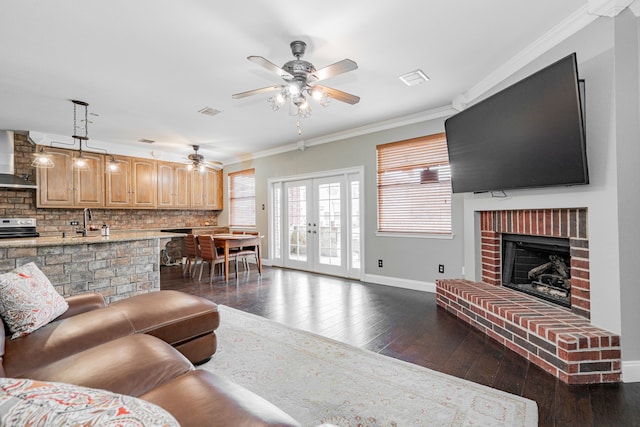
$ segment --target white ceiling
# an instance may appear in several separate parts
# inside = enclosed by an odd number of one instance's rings
[[[42,132],[45,141],[62,140],[73,133],[73,98],[88,102],[92,122],[89,126],[90,144],[117,153],[135,147],[140,153],[179,160],[191,152],[190,144],[199,144],[207,159],[231,162],[241,157],[307,141],[314,141],[378,123],[415,117],[461,100],[468,101],[532,59],[541,45],[557,43],[558,28],[579,28],[594,19],[587,11],[588,0],[438,0],[325,0],[321,2],[270,0],[222,2],[202,0],[115,0],[99,2],[76,0],[43,1],[38,0],[5,1],[0,8],[0,129]],[[299,39],[308,44],[304,59],[313,63],[318,69],[348,57],[358,63],[357,70],[323,81],[325,85],[360,96],[361,102],[352,106],[335,100],[326,108],[314,104],[312,116],[301,121],[302,135],[296,133],[296,119],[285,110],[271,111],[265,94],[234,101],[232,94],[280,83],[278,77],[246,59],[248,55],[263,56],[279,66],[292,59],[289,42]],[[397,77],[418,68],[426,72],[431,81],[409,88]],[[212,117],[197,113],[206,106],[222,112]],[[143,138],[158,141],[150,146],[137,141]]]

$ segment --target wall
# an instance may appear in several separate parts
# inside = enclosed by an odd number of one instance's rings
[[[640,155],[640,20],[627,10],[616,18],[615,35],[615,101],[614,106],[616,113],[615,131],[617,144],[618,218],[620,233],[619,241],[621,300],[622,311],[621,328],[623,336],[623,355],[625,360],[635,360],[636,369],[640,371],[640,335],[637,330],[640,323],[640,311],[637,306],[640,299],[640,287],[637,282],[638,272],[637,266],[640,253],[637,246],[640,239],[640,228],[637,223],[640,212],[640,199],[638,191],[640,187],[640,174],[637,169]],[[640,381],[640,372],[638,373],[637,381]]]
[[[116,209],[92,209],[95,225],[100,225],[104,222],[108,223],[112,230],[157,229],[212,225],[217,225],[218,212],[214,211],[192,210],[138,210]],[[40,209],[35,207],[35,200],[36,190],[16,190],[0,188],[0,217],[35,217],[37,221],[37,230],[42,235],[57,235],[62,232],[73,232],[74,227],[70,226],[70,220],[82,221],[83,209]],[[15,174],[29,174],[35,182],[35,170],[30,165],[34,148],[28,141],[25,135],[14,133]]]
[[[413,288],[434,290],[436,278],[461,276],[462,260],[462,198],[454,196],[453,205],[454,218],[453,227],[454,235],[452,239],[442,239],[387,237],[376,234],[377,222],[376,145],[443,132],[445,119],[437,119],[330,143],[308,147],[303,151],[297,150],[236,164],[225,166],[225,176],[230,172],[254,167],[256,174],[256,207],[268,206],[268,194],[267,181],[272,178],[293,176],[322,171],[364,166],[365,222],[364,226],[365,264],[364,277],[367,281]],[[257,228],[265,237],[265,258],[269,258],[268,245],[268,209],[257,211]],[[228,216],[224,211],[219,220],[220,225],[228,225]],[[446,274],[437,273],[438,264],[444,264]],[[305,120],[322,120],[321,112]],[[377,268],[377,259],[384,259],[384,268]],[[229,205],[226,198],[225,206]]]

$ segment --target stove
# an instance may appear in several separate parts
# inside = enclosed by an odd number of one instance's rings
[[[33,237],[37,237],[40,235],[36,231],[36,218],[0,218],[0,238],[10,238]]]

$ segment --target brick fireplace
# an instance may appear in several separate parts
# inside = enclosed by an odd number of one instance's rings
[[[501,244],[501,234],[508,234],[561,238],[569,238],[569,250],[571,257],[570,269],[571,283],[571,311],[585,318],[590,319],[590,287],[589,264],[589,251],[587,227],[587,209],[570,209],[521,210],[499,211],[485,211],[480,214],[482,272],[482,282],[498,286],[502,285]]]
[[[587,208],[557,209],[490,211],[480,212],[480,247],[482,267],[482,283],[459,279],[436,280],[437,304],[456,316],[568,384],[619,382],[621,378],[621,359],[620,336],[591,325],[590,318],[591,313]],[[568,267],[570,272],[570,309],[502,285],[502,234],[507,235],[533,236],[536,241],[540,238],[549,238],[553,241],[568,240],[570,259]]]

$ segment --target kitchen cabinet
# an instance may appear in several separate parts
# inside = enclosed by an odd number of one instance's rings
[[[158,161],[157,166],[158,192],[157,207],[161,209],[187,209],[191,207],[191,195],[192,173],[186,164]]]
[[[187,164],[125,156],[96,153],[83,151],[82,155],[89,163],[88,170],[73,169],[73,160],[79,156],[79,151],[60,148],[47,147],[46,152],[50,154],[54,164],[53,168],[37,169],[37,179],[38,187],[36,201],[37,207],[50,208],[88,207],[99,208],[148,209],[186,209],[223,210],[223,193],[222,170],[207,169],[202,172],[189,170]],[[118,163],[118,171],[114,172],[105,170],[107,159]]]
[[[223,206],[223,195],[222,190],[223,186],[222,179],[222,171],[213,169],[206,168],[204,172],[194,172],[192,176],[192,188],[191,207],[197,209],[203,209],[222,210]]]
[[[157,204],[157,173],[155,160],[121,156],[113,156],[119,167],[120,171],[107,173],[105,197],[105,203],[106,207],[139,208],[156,208]]]
[[[38,193],[37,202],[37,207],[99,207],[104,205],[104,168],[105,163],[103,154],[83,152],[82,156],[89,164],[86,170],[73,169],[73,162],[81,154],[77,151],[53,148],[47,148],[46,151],[51,157],[55,167],[37,170]]]

